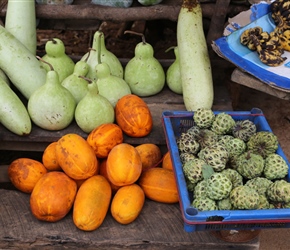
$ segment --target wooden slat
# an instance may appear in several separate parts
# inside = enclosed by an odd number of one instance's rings
[[[160,4],[152,6],[146,7],[138,5],[139,6],[133,6],[129,8],[115,8],[91,4],[89,0],[83,0],[81,1],[75,1],[75,3],[71,5],[36,5],[36,12],[37,18],[44,19],[73,19],[94,20],[110,21],[121,22],[143,20],[158,20],[165,19],[173,21],[177,21],[178,16],[181,4],[181,0],[165,0]],[[206,18],[211,18],[214,13],[216,12],[215,3],[202,3],[203,16]],[[230,5],[227,11],[227,14],[235,15],[249,8],[245,5]],[[4,17],[6,14],[6,8],[3,8],[0,12],[0,16]]]
[[[231,76],[231,80],[235,83],[263,92],[281,99],[286,100],[290,100],[290,90],[280,88],[274,85],[270,85],[261,81],[257,78],[245,72],[244,72],[237,68],[233,72]]]
[[[184,231],[182,218],[180,209],[178,204],[165,204],[146,200],[145,204],[141,213],[135,221],[127,225],[122,225],[116,222],[109,213],[100,227],[92,232],[85,232],[77,229],[73,222],[71,212],[63,219],[55,223],[44,222],[38,220],[32,215],[29,205],[29,194],[25,194],[18,191],[6,190],[0,190],[0,249],[44,249],[48,250],[65,249],[108,249],[112,250],[117,249],[148,249],[152,250],[163,249],[201,249],[205,250],[216,249],[259,249],[259,242],[258,238],[248,242],[242,243],[232,243],[221,240],[217,238],[207,231],[201,232],[188,233]]]
[[[83,132],[77,125],[74,120],[71,125],[60,131],[50,131],[44,130],[34,125],[33,126],[30,135],[23,137],[13,134],[0,124],[0,150],[15,150],[38,151],[43,151],[46,146],[51,142],[56,141],[62,136],[68,133],[76,133],[85,138],[87,137],[87,133]],[[162,123],[162,113],[167,110],[185,110],[182,95],[175,94],[166,87],[159,94],[149,97],[143,98],[150,110],[153,118],[153,128],[151,132],[148,136],[140,138],[134,138],[124,135],[124,141],[131,144],[136,145],[144,143],[154,143],[158,145],[166,145],[166,141]],[[213,108],[215,110],[232,110],[231,102],[227,91],[224,86],[220,85],[215,86],[215,98]]]

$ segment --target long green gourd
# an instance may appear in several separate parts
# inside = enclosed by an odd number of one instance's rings
[[[28,99],[34,91],[44,84],[46,79],[46,71],[41,66],[35,55],[30,52],[24,45],[2,26],[0,24],[0,67],[8,77],[15,87]]]
[[[5,21],[5,28],[21,42],[32,54],[36,55],[36,45],[37,41],[36,34],[36,19],[35,4],[35,0],[8,0]]]
[[[179,14],[177,24],[177,40],[180,64],[180,68],[184,103],[187,110],[190,111],[194,111],[200,108],[212,108],[213,100],[214,96],[213,83],[210,60],[206,41],[203,28],[202,11],[200,4],[198,0],[183,0],[183,2]]]
[[[22,101],[20,99],[1,77],[0,78],[0,123],[10,131],[18,135],[22,136],[30,134],[32,126],[30,117],[26,108]]]

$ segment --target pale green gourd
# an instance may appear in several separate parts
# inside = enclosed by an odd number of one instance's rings
[[[105,6],[116,7],[123,8],[127,8],[131,6],[133,2],[133,0],[92,0],[91,2],[94,4]]]
[[[152,46],[148,43],[146,43],[144,36],[139,33],[135,33],[142,36],[143,41],[136,45],[135,50],[135,56],[131,59],[129,61],[125,67],[124,75],[124,79],[130,87],[132,93],[137,95],[143,97],[154,95],[160,92],[163,88],[165,84],[165,73],[163,68],[159,61],[154,57],[154,51]]]
[[[41,128],[48,130],[60,130],[66,128],[72,121],[74,117],[74,113],[76,105],[74,98],[70,92],[64,87],[60,84],[58,73],[54,71],[51,65],[51,70],[47,72],[46,83],[38,89],[33,93],[28,101],[28,105],[27,108],[32,121]]]
[[[1,77],[0,78],[0,123],[10,131],[18,135],[22,136],[30,134],[32,126],[30,117],[26,108],[22,101],[19,98]]]
[[[106,98],[99,94],[98,86],[96,82],[92,81],[88,86],[89,91],[86,95],[77,105],[75,111],[75,120],[78,125],[84,132],[89,133],[95,128],[100,125],[107,123],[113,123],[115,119],[114,109],[112,105]]]
[[[60,83],[61,82],[67,77],[73,73],[75,64],[73,60],[65,53],[65,46],[63,42],[58,38],[54,38],[46,42],[45,49],[46,54],[42,57],[42,59],[52,65],[54,69],[58,74],[59,78]],[[45,63],[41,62],[41,65],[47,70],[45,71],[50,71],[50,67]]]
[[[131,94],[131,91],[129,86],[123,78],[118,77],[111,74],[110,68],[106,62],[96,65],[97,83],[99,91],[99,94],[103,96],[109,100],[114,108],[116,104],[119,99],[126,95]]]
[[[169,88],[169,89],[177,94],[182,94],[182,85],[180,71],[180,66],[179,59],[178,48],[177,46],[172,49],[174,49],[175,59],[171,65],[169,67],[166,72],[166,81]]]
[[[182,82],[184,104],[187,111],[195,111],[200,108],[204,108],[211,109],[213,104],[214,96],[214,91],[211,64],[204,32],[203,27],[202,9],[199,0],[183,0],[178,17],[177,28],[177,39],[179,54],[181,78]]]
[[[5,28],[21,42],[33,55],[36,55],[36,45],[37,41],[36,34],[36,17],[35,4],[35,0],[27,0],[23,1],[15,0],[8,0],[6,13],[5,20]]]
[[[88,84],[87,80],[82,77],[86,76],[89,70],[89,68],[88,64],[84,61],[78,61],[75,65],[73,73],[64,79],[61,83],[61,85],[70,91],[70,92],[73,96],[77,104],[84,97],[88,91]]]
[[[96,72],[95,68],[98,63],[98,53],[99,47],[101,50],[101,62],[104,62],[108,64],[110,68],[111,72],[112,75],[117,76],[121,78],[123,78],[124,70],[122,65],[118,58],[111,52],[106,48],[105,44],[105,40],[103,32],[99,31],[96,31],[94,35],[92,47],[89,58],[87,59],[87,63],[88,63],[90,67],[87,77],[91,79],[92,80],[97,80]],[[86,60],[88,52],[80,59],[82,60]]]
[[[3,81],[4,80],[7,84],[8,85],[10,86],[10,81],[6,74],[5,74],[3,70],[0,69],[0,79],[1,77]]]
[[[46,76],[46,71],[41,67],[40,63],[37,59],[24,45],[2,26],[0,24],[0,67],[10,80],[13,84],[26,99],[28,99],[34,91],[44,84]]]
[[[157,5],[158,4],[162,2],[162,0],[138,0],[139,3],[145,6]]]

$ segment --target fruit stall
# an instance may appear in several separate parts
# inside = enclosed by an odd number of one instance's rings
[[[220,178],[222,169],[206,153],[217,155],[206,144],[209,129],[211,134],[210,143],[215,144],[222,135],[229,134],[239,141],[239,156],[243,154],[243,160],[237,161],[241,182],[263,175],[269,175],[265,171],[250,175],[243,167],[247,158],[246,145],[258,155],[258,149],[253,141],[267,142],[267,147],[255,161],[264,164],[264,158],[271,153],[280,158],[281,173],[269,178],[269,183],[276,178],[289,180],[288,162],[262,112],[258,109],[240,112],[233,111],[233,104],[226,83],[225,72],[235,68],[231,63],[219,57],[211,48],[212,41],[222,36],[227,18],[248,9],[250,5],[248,1],[212,0],[201,1],[196,5],[201,18],[196,21],[198,28],[192,33],[189,15],[192,5],[181,4],[195,1],[155,0],[121,1],[122,6],[109,6],[101,1],[80,0],[68,1],[64,4],[47,4],[48,1],[31,1],[19,11],[19,1],[0,1],[0,78],[0,93],[4,108],[0,110],[0,227],[0,249],[7,249],[167,249],[171,248],[184,249],[192,248],[211,249],[259,249],[259,231],[264,228],[289,228],[289,209],[286,201],[274,200],[263,211],[259,211],[259,193],[253,190],[256,203],[245,208],[236,199],[234,208],[218,208],[216,201],[210,209],[210,202],[198,201],[194,189],[201,179]],[[206,162],[198,171],[204,174],[199,180],[192,176],[185,161],[194,162],[191,156]],[[224,168],[234,162],[233,152],[224,145],[218,145],[227,153],[220,158],[227,158]],[[228,197],[234,182],[225,176],[220,182],[229,184],[227,194],[213,199],[220,200]],[[194,52],[191,40],[201,36],[202,45]],[[28,23],[26,32],[12,30],[15,23],[21,24]],[[199,64],[194,67],[198,74],[192,73],[192,57],[199,54]],[[33,42],[20,39],[30,31],[35,38]],[[242,119],[246,121],[247,136],[240,132]],[[195,133],[196,144],[186,140]],[[11,61],[20,68],[11,70]],[[213,193],[221,196],[213,184]],[[154,35],[161,39],[161,44],[154,40]],[[164,24],[164,20],[169,21],[170,29]],[[157,47],[162,57],[156,57]],[[169,44],[167,35],[174,37]],[[257,134],[263,134],[261,138],[253,138]],[[231,150],[238,151],[236,143]],[[121,49],[115,50],[119,41]],[[5,108],[12,114],[7,114]]]

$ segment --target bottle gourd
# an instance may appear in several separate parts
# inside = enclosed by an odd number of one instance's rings
[[[180,65],[180,69],[183,93],[183,98],[185,106],[188,111],[195,111],[199,108],[212,108],[214,94],[213,87],[213,83],[210,60],[206,41],[203,28],[202,11],[200,4],[198,0],[183,0],[183,2],[178,16],[177,27],[177,40]]]

